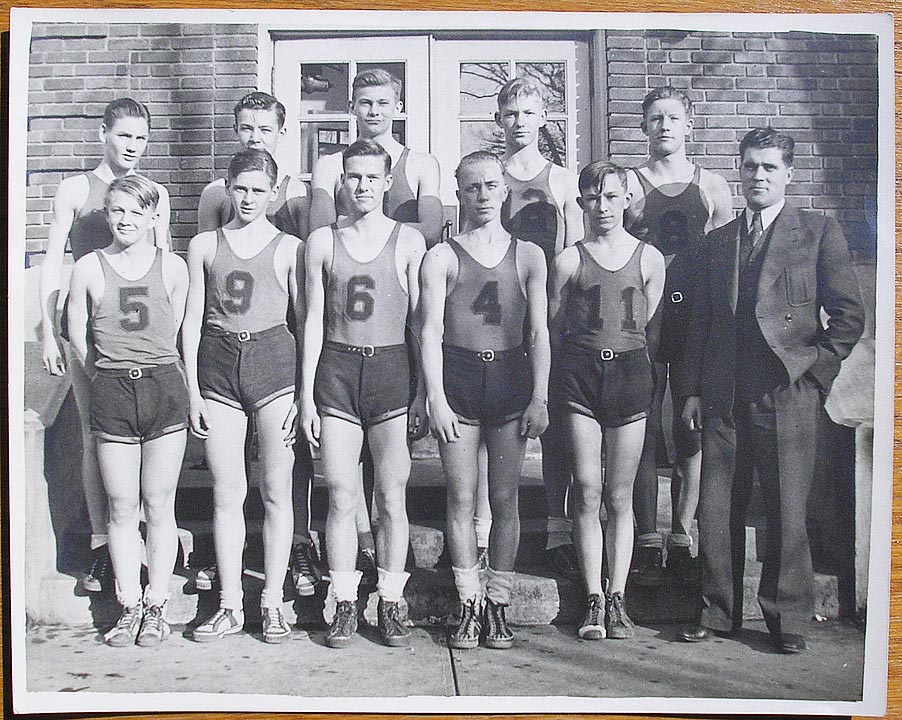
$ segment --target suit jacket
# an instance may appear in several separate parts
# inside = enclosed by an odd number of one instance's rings
[[[828,392],[844,358],[849,354],[863,332],[865,317],[856,276],[842,231],[834,219],[817,213],[801,211],[787,203],[772,224],[757,290],[756,315],[763,337],[784,366],[791,384],[807,373],[824,393]],[[739,232],[745,217],[741,215],[730,223],[709,233],[704,241],[702,278],[697,288],[685,351],[685,379],[690,395],[701,396],[703,413],[726,417],[732,412],[735,378],[737,340],[735,314],[738,290]],[[821,310],[829,317],[822,323]]]

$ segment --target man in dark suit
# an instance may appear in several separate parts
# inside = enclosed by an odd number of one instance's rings
[[[777,651],[794,654],[805,649],[805,628],[814,611],[813,574],[806,527],[806,509],[815,463],[816,425],[820,407],[841,365],[863,332],[864,316],[855,273],[841,229],[831,217],[797,209],[785,201],[785,190],[793,175],[793,138],[769,128],[751,130],[740,143],[740,180],[747,207],[738,218],[706,236],[707,259],[686,346],[687,387],[691,396],[684,406],[683,419],[692,428],[702,427],[703,457],[699,513],[700,553],[703,571],[701,623],[684,628],[680,634],[689,643],[704,640],[711,632],[729,636],[741,627],[745,515],[754,469],[758,476],[766,512],[767,532],[758,600]]]

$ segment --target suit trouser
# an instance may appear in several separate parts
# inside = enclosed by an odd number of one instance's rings
[[[814,609],[813,574],[806,524],[807,500],[812,485],[816,450],[816,428],[821,396],[813,382],[804,377],[788,387],[773,391],[756,403],[735,403],[732,418],[705,417],[703,427],[703,447],[699,512],[699,549],[703,569],[701,625],[726,632],[741,625],[745,552],[745,517],[755,469],[759,480],[766,515],[767,533],[758,598],[769,632],[803,634]]]

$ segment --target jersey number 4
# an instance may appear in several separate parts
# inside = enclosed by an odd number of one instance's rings
[[[224,308],[231,314],[244,314],[250,309],[254,287],[254,278],[250,273],[240,270],[235,270],[226,275],[225,290],[228,297],[223,302]]]
[[[637,329],[637,324],[634,314],[634,295],[637,289],[633,287],[625,287],[621,293],[620,303],[623,311],[623,317],[621,321],[621,331],[633,331]],[[602,308],[601,285],[596,285],[589,288],[590,320],[593,328],[600,329],[604,328],[604,319],[601,312]]]
[[[357,275],[351,277],[347,283],[346,302],[346,316],[355,321],[365,321],[370,318],[374,310],[375,300],[373,296],[369,291],[375,290],[376,286],[374,279],[368,275]]]
[[[131,286],[129,287],[121,287],[119,293],[119,304],[121,313],[126,316],[119,321],[120,327],[127,331],[141,331],[149,324],[149,310],[146,304],[137,299],[149,296],[149,290],[147,286]]]
[[[502,309],[499,301],[498,292],[498,281],[488,281],[484,285],[471,306],[474,315],[483,315],[483,325],[500,325],[502,320]]]

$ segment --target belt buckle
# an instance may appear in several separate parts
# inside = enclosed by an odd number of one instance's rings
[[[375,354],[375,347],[371,345],[364,345],[359,348],[361,355],[365,358],[372,358]]]
[[[615,352],[609,348],[605,348],[600,351],[600,358],[604,361],[609,361],[615,359]]]
[[[487,363],[495,361],[495,351],[492,349],[486,349],[478,353],[479,357],[482,361]]]
[[[674,291],[671,296],[671,302],[676,304],[682,302],[684,298],[682,293],[679,291]]]
[[[141,368],[132,368],[128,370],[128,377],[133,380],[139,379],[143,377],[143,372]]]
[[[251,332],[244,330],[246,331],[240,331],[237,335],[239,342],[248,342],[251,338]]]

